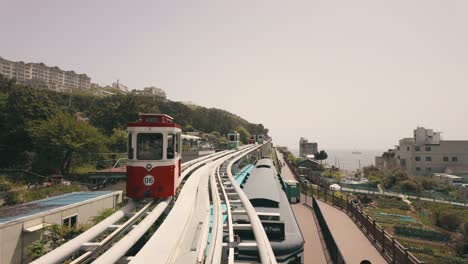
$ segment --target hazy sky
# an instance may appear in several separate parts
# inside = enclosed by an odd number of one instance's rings
[[[6,59],[40,62],[90,75],[93,81],[103,85],[112,83],[117,79],[131,88],[139,89],[152,85],[165,89],[170,99],[195,102],[203,106],[222,108],[237,114],[252,122],[261,123],[268,127],[277,143],[296,147],[300,137],[304,136],[319,143],[319,148],[332,149],[354,148],[361,149],[386,149],[397,143],[398,139],[412,135],[412,130],[419,125],[442,131],[444,139],[468,139],[468,0],[430,0],[302,1],[153,1],[80,0],[76,1],[41,1],[0,0],[0,55]]]

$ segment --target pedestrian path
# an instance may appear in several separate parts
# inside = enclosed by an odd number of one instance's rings
[[[349,216],[341,210],[323,202],[317,200],[320,208],[335,241],[346,262],[352,264],[359,264],[362,260],[367,259],[373,264],[382,264],[387,263],[376,248],[371,243]],[[293,205],[293,209],[303,234],[305,229],[314,229],[309,231],[309,241],[320,241],[318,234],[318,228],[315,223],[313,211],[309,206],[305,205],[305,197],[302,195],[300,204]],[[307,250],[315,251],[316,245],[309,249],[305,248],[305,263],[326,263],[325,259],[320,262],[315,259],[314,253],[307,255]],[[282,166],[281,173],[284,180],[295,180],[294,175],[288,166]],[[281,163],[285,163],[283,157],[279,152],[278,157]],[[311,198],[307,197],[307,204],[311,204]]]
[[[315,216],[312,209],[302,203],[298,203],[296,204],[291,204],[293,211],[300,228],[305,241],[304,250],[304,264],[327,264],[326,253],[319,235],[319,229],[314,218]],[[290,171],[283,168],[282,171],[285,175],[282,175],[284,179],[295,179]],[[281,159],[280,154],[277,156]]]
[[[304,264],[322,264],[326,264],[327,262],[326,256],[319,233],[318,227],[315,223],[314,218],[315,217],[312,210],[301,203],[292,204],[292,208],[299,225],[305,241],[304,250]]]
[[[359,263],[365,259],[371,261],[372,264],[379,264],[387,263],[374,246],[348,215],[341,210],[319,200],[316,200],[319,206],[323,216],[338,247],[346,262],[347,263]]]

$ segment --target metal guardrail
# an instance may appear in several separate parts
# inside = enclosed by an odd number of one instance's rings
[[[320,209],[315,199],[313,197],[312,202],[312,206],[316,216],[325,242],[327,247],[327,250],[334,264],[344,264],[345,262],[343,257],[332,235]]]
[[[385,259],[390,263],[418,264],[422,264],[425,262],[419,260],[392,236],[387,232],[371,217],[367,214],[357,205],[352,202],[346,195],[338,194],[320,187],[316,185],[308,184],[305,189],[308,191],[307,195],[313,195],[314,197],[334,206],[338,207],[342,210],[347,213],[350,217],[378,250],[379,250]]]
[[[316,185],[310,184],[305,185],[301,183],[306,196],[311,195],[313,201],[314,197],[325,202],[338,207],[350,216],[350,217],[389,263],[404,264],[424,264],[425,262],[419,260],[392,236],[387,232],[371,217],[363,211],[360,207],[349,200],[348,196],[341,194],[337,194],[333,191],[328,190]],[[299,176],[294,168],[286,158],[285,160],[286,164],[291,170],[296,178],[299,180]],[[334,252],[329,252],[332,257]],[[316,213],[318,220],[320,216]]]

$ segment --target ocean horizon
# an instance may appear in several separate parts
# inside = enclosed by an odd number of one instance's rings
[[[375,157],[381,155],[386,150],[369,150],[361,149],[363,150],[355,149],[330,149],[325,151],[327,152],[328,156],[327,160],[325,161],[328,166],[334,166],[346,171],[354,171],[365,166],[375,165]],[[299,156],[299,148],[293,148],[287,147],[295,156]],[[353,152],[358,152],[361,154],[353,154]]]

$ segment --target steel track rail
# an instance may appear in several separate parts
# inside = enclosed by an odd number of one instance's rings
[[[228,193],[228,189],[232,190],[231,183],[227,176],[227,166],[234,160],[238,160],[258,148],[260,146],[251,146],[251,147],[230,158],[222,162],[217,164],[216,168],[210,176],[211,189],[213,204],[213,219],[212,234],[207,256],[205,263],[220,263],[222,254],[223,242],[223,231],[224,227],[223,222],[223,213],[222,204],[224,203],[226,207],[227,222],[226,227],[228,234],[228,245],[231,245],[235,243],[234,234],[232,214],[232,193]],[[233,247],[228,250],[228,263],[233,263],[234,259],[234,249]]]
[[[221,162],[234,155],[237,155],[236,151],[230,151],[217,159],[213,159],[214,164],[212,163],[207,164],[208,167],[201,167],[199,172],[198,169],[191,178],[186,183],[187,188],[184,187],[172,209],[165,221],[154,235],[150,239],[147,243],[135,256],[130,259],[130,263],[145,263],[149,259],[156,259],[161,263],[175,263],[180,253],[180,247],[184,242],[187,246],[185,234],[190,230],[194,230],[189,228],[190,219],[196,212],[200,213],[202,211],[196,211],[195,201],[200,197],[203,196],[204,188],[199,189],[200,184],[206,179],[208,184],[208,176],[214,165],[215,164]],[[202,237],[201,239],[195,238],[191,245],[197,249],[207,246],[197,242],[206,241],[208,229],[206,225],[208,217],[201,217],[205,220],[205,225],[199,227],[201,231],[194,235]],[[205,254],[199,251],[193,260]],[[209,202],[207,196],[206,204],[201,207],[209,208]],[[245,150],[244,146],[240,151]],[[206,214],[209,216],[209,209]]]
[[[141,209],[123,224],[121,225],[115,230],[100,242],[93,243],[89,243],[89,246],[94,247],[93,250],[88,251],[79,257],[70,263],[72,264],[90,263],[93,259],[104,251],[116,240],[118,236],[124,234],[139,220],[140,220],[146,216],[146,213],[155,202],[149,202]]]
[[[235,180],[232,174],[231,168],[234,163],[239,159],[235,159],[230,162],[228,166],[227,173],[230,180],[232,184],[231,185],[239,196],[243,206],[245,208],[251,224],[257,245],[260,257],[261,263],[266,264],[276,264],[277,262],[272,248],[268,238],[261,222],[254,208],[245,194]],[[268,141],[260,146],[267,144],[270,142]]]
[[[91,249],[73,261],[72,263],[85,263],[91,257],[97,256],[94,252],[102,253],[102,248],[106,248],[111,243],[115,242],[115,238],[120,237],[115,232],[110,233],[114,234],[110,239],[105,238],[105,243],[95,242],[90,242],[110,228],[114,228],[116,223],[131,212],[135,207],[136,209],[137,202],[130,199],[127,205],[96,225],[78,236],[38,259],[32,262],[34,264],[39,264],[60,263],[64,261],[76,252],[84,248]],[[181,180],[185,178],[193,168],[196,168],[205,162],[217,159],[229,153],[229,151],[224,151],[205,156],[183,163],[181,168],[183,173]],[[123,225],[120,225],[119,230],[119,235],[124,230],[128,230],[127,226],[132,227],[134,222],[127,222]],[[168,206],[165,204],[164,209]],[[143,213],[143,217],[147,216]]]
[[[231,264],[234,263],[234,255],[235,249],[238,245],[234,238],[234,224],[232,220],[233,211],[232,210],[232,203],[235,202],[239,209],[239,201],[244,209],[236,212],[244,211],[248,217],[254,234],[261,261],[263,263],[276,263],[276,259],[260,220],[255,210],[246,196],[236,182],[232,174],[232,165],[244,156],[263,145],[258,145],[257,147],[227,161],[217,168],[216,175],[212,175],[211,180],[216,182],[211,184],[211,190],[213,195],[214,213],[214,219],[212,237],[212,241],[209,248],[206,263],[215,264],[221,262],[222,249],[219,244],[222,243],[223,227],[225,227],[228,234],[228,243],[223,243],[227,250],[227,263]],[[220,195],[227,208],[227,224],[224,226],[222,221],[222,206],[218,195]]]
[[[116,262],[125,255],[125,254],[147,231],[151,227],[153,223],[157,221],[161,215],[166,209],[174,197],[169,197],[156,205],[156,207],[148,215],[144,220],[129,233],[98,258],[96,260],[94,263],[112,263]],[[207,162],[211,161],[212,159],[216,159],[225,155],[230,152],[222,152],[214,154],[191,161],[187,166],[183,168],[183,172],[181,177],[181,181],[183,180],[191,173]]]

